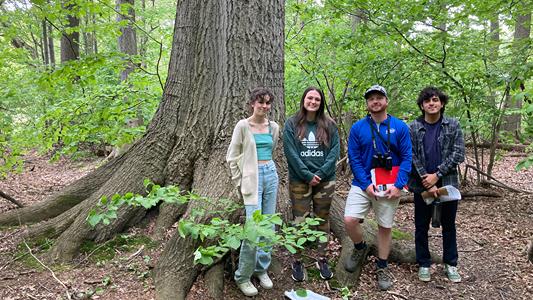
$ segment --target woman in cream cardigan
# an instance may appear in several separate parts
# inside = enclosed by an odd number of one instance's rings
[[[232,180],[241,193],[244,203],[247,219],[251,218],[254,212],[258,210],[263,214],[274,214],[276,210],[276,199],[278,187],[278,177],[275,165],[272,159],[272,153],[276,146],[279,134],[279,125],[267,118],[274,98],[271,92],[263,88],[256,88],[251,93],[249,104],[253,110],[252,117],[240,120],[235,126],[226,159],[230,166]],[[241,246],[238,269],[235,273],[234,279],[245,296],[255,296],[259,292],[250,280],[252,275],[257,277],[262,288],[271,289],[273,284],[267,273],[271,260],[271,253],[255,246],[244,240]]]

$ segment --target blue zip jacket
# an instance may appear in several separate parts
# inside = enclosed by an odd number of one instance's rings
[[[354,124],[351,128],[348,141],[348,156],[351,169],[354,176],[352,184],[359,187],[364,191],[372,183],[370,171],[372,167],[372,157],[376,153],[373,147],[371,129],[370,124],[376,127],[376,123],[368,115]],[[393,166],[400,166],[397,179],[394,185],[400,190],[407,184],[412,162],[412,149],[409,130],[408,126],[402,121],[388,114],[387,119],[379,125],[379,131],[384,140],[387,141],[387,132],[388,122],[390,122],[390,151],[392,158]],[[387,152],[387,144],[376,135],[375,138],[377,149],[383,154]]]

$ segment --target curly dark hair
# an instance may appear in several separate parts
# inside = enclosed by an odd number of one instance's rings
[[[252,104],[257,101],[266,97],[264,96],[269,96],[269,99],[271,103],[274,101],[274,97],[272,93],[268,89],[261,87],[256,87],[251,91],[249,100],[249,104]]]
[[[432,86],[429,86],[420,91],[417,101],[417,104],[420,110],[421,110],[424,114],[422,105],[424,101],[424,100],[429,99],[435,96],[437,96],[440,100],[440,101],[443,106],[440,111],[442,115],[445,111],[445,107],[448,101],[448,96],[442,92],[442,91],[437,88]]]

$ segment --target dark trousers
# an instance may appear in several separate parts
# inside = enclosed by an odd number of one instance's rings
[[[420,267],[430,267],[431,263],[431,260],[428,243],[428,232],[431,219],[433,204],[429,205],[426,204],[420,194],[414,193],[415,211],[415,240],[416,258],[417,262]],[[456,266],[458,258],[455,222],[458,204],[458,201],[447,202],[441,203],[441,221],[443,248],[443,262],[452,266]]]

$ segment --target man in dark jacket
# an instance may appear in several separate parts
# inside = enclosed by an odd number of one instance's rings
[[[415,206],[415,235],[416,257],[419,268],[418,276],[421,281],[431,281],[430,272],[431,259],[428,244],[428,232],[434,203],[428,205],[423,199],[421,193],[426,191],[435,198],[438,198],[438,188],[444,186],[453,186],[458,188],[459,182],[457,167],[464,159],[465,149],[462,131],[457,120],[443,115],[448,98],[445,94],[435,87],[426,87],[420,92],[417,103],[423,114],[409,125],[413,152],[412,160],[413,166],[408,185],[410,190],[414,192]],[[449,280],[453,282],[460,282],[461,278],[457,270],[458,255],[457,250],[455,222],[458,204],[458,200],[440,203],[440,219],[442,228],[443,246],[443,259],[445,272]]]

